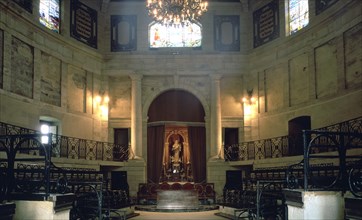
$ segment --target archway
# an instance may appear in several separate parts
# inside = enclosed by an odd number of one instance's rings
[[[147,147],[147,170],[148,182],[173,181],[187,181],[202,182],[206,181],[206,144],[205,119],[205,112],[201,103],[194,95],[187,91],[179,89],[172,89],[159,94],[152,102],[148,110]],[[172,148],[176,139],[180,144],[180,155],[176,162],[174,159],[175,155]]]

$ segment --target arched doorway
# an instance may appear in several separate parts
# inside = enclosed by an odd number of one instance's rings
[[[179,89],[172,89],[162,93],[153,100],[148,110],[147,145],[147,176],[148,182],[173,181],[185,181],[202,182],[206,181],[206,147],[205,116],[205,112],[201,103],[192,93]],[[181,146],[177,152],[172,148],[177,145]]]

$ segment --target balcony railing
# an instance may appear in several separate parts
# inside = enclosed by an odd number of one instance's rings
[[[225,161],[234,161],[257,160],[269,158],[277,158],[289,156],[294,155],[290,153],[290,148],[289,144],[294,142],[293,141],[292,137],[286,136],[280,136],[282,137],[277,137],[246,142],[241,143],[227,146],[224,146]],[[353,119],[325,127],[316,129],[320,131],[339,132],[344,132],[349,133],[353,132],[358,133],[362,133],[362,117]],[[322,144],[328,144],[327,142]],[[318,141],[323,141],[322,139]],[[302,148],[304,146],[299,146]]]
[[[129,153],[129,147],[107,142],[96,141],[59,135],[55,135],[53,134],[51,139],[52,149],[51,155],[53,159],[57,157],[75,159],[95,160],[112,161],[127,161]],[[8,124],[0,122],[0,135],[9,135],[30,134],[34,134],[39,133],[38,131],[21,127]]]
[[[117,144],[77,138],[58,135],[52,135],[52,158],[57,157],[75,159],[114,161],[127,161],[129,153],[129,146],[122,146]],[[289,149],[289,143],[291,143],[291,137],[285,136],[246,142],[228,146],[224,146],[225,158],[226,161],[234,161],[257,160],[269,158],[277,158],[291,156]],[[351,132],[362,133],[362,117],[317,129],[322,131],[339,132]],[[38,131],[0,122],[0,135],[33,134],[38,133]]]

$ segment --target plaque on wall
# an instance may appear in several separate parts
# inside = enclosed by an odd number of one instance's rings
[[[97,11],[80,2],[77,0],[72,1],[71,5],[70,36],[94,48],[97,48]]]
[[[3,30],[0,29],[0,88],[3,88],[3,65],[4,49],[4,43],[3,38],[4,40],[3,34]]]
[[[320,14],[321,13],[332,5],[339,0],[315,0],[316,15]]]
[[[136,50],[137,45],[136,34],[137,36],[136,30],[137,24],[136,26],[137,19],[136,15],[112,15],[111,18],[111,50],[112,52],[123,51],[132,51]]]
[[[278,0],[273,0],[273,1],[259,9],[255,11],[254,11],[253,15],[254,37],[254,48],[255,48],[264,44],[268,42],[279,37],[279,7]]]
[[[214,16],[214,44],[215,50],[222,51],[240,51],[240,17],[237,15],[232,15],[228,16]]]
[[[19,38],[12,37],[11,48],[11,70],[10,91],[13,93],[29,98],[33,98],[34,76],[34,48],[30,45],[18,39]]]
[[[30,13],[32,13],[32,0],[12,0],[16,3]]]

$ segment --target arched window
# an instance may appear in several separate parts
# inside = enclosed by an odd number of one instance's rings
[[[182,25],[176,26],[165,26],[161,24],[157,23],[151,23],[149,26],[149,44],[150,48],[159,48],[182,47],[191,47],[193,48],[197,47],[201,47],[202,35],[201,25],[196,23],[192,23],[188,25],[180,26]]]
[[[290,35],[295,33],[309,24],[309,1],[307,0],[288,0],[289,29],[289,33]]]

